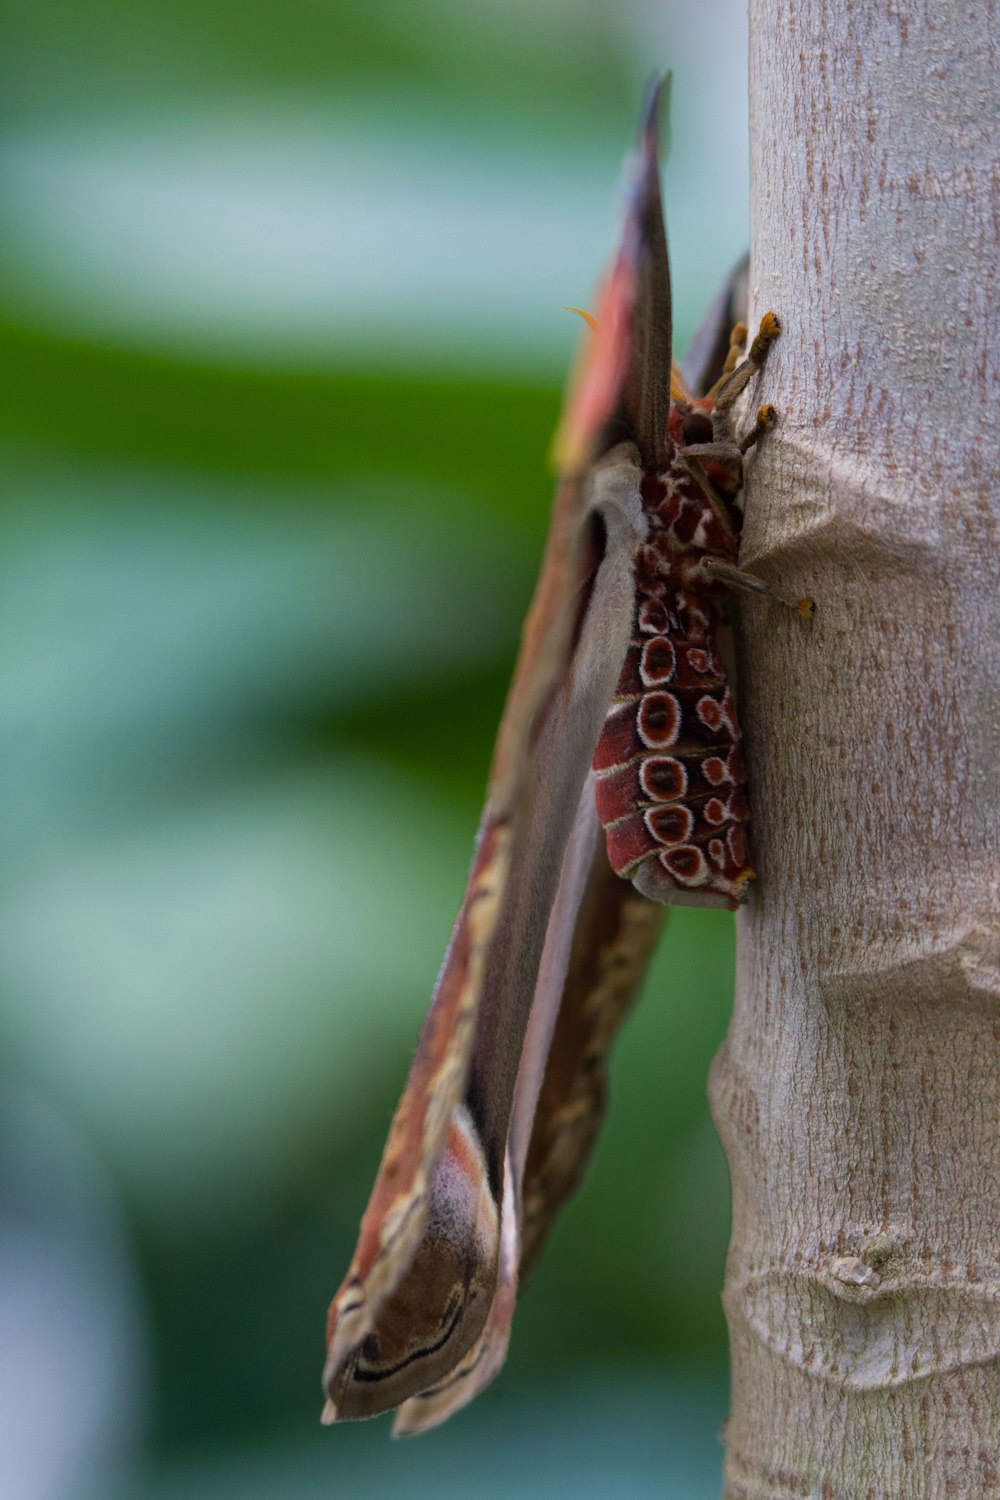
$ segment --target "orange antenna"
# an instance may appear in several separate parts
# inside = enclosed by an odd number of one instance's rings
[[[676,401],[690,402],[692,397],[683,376],[681,369],[676,360],[672,360],[670,386],[670,392],[671,400]]]
[[[583,318],[593,332],[597,333],[597,324],[594,318],[590,314],[583,310],[575,307],[566,307],[565,310],[575,313]]]

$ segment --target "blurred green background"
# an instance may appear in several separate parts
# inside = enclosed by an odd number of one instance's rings
[[[672,143],[665,178],[680,349],[747,237],[745,15],[731,0],[701,7],[664,0],[284,0],[4,0],[0,142],[3,505],[0,583],[4,834],[0,886],[0,1492],[13,1500],[310,1500],[314,1496],[707,1496],[718,1493],[726,1347],[719,1300],[728,1218],[725,1166],[705,1108],[706,1069],[727,1025],[733,933],[724,913],[678,913],[615,1058],[612,1109],[587,1185],[563,1217],[519,1308],[509,1366],[492,1390],[436,1435],[394,1446],[385,1422],[329,1431],[318,1428],[325,1306],[342,1275],[467,871],[494,732],[545,532],[551,485],[545,458],[579,324],[563,307],[586,306],[615,234],[615,183],[649,74],[673,68]]]

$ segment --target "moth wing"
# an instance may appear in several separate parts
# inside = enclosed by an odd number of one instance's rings
[[[606,1094],[606,1057],[614,1036],[636,993],[666,917],[666,909],[649,902],[611,870],[595,805],[592,776],[588,776],[577,812],[548,929],[517,1080],[505,1174],[498,1284],[484,1330],[471,1350],[442,1382],[402,1404],[392,1435],[409,1436],[438,1425],[470,1401],[498,1374],[505,1360],[518,1291],[560,1206],[579,1183],[599,1126]]]
[[[596,745],[627,647],[633,607],[633,560],[646,532],[639,487],[643,454],[628,442],[609,448],[618,424],[635,408],[641,420],[625,420],[625,428],[648,450],[670,394],[635,366],[632,329],[650,315],[644,305],[657,285],[654,264],[666,261],[656,159],[654,94],[646,120],[620,250],[602,291],[595,334],[570,398],[561,438],[565,474],[558,487],[549,538],[495,752],[490,789],[468,887],[361,1228],[357,1250],[328,1315],[324,1422],[365,1417],[390,1409],[443,1381],[476,1345],[496,1305],[510,1328],[504,1298],[514,1285],[503,1263],[503,1245],[516,1246],[517,1222],[504,1207],[509,1135],[526,1030],[567,847]],[[657,224],[661,251],[649,247],[649,225]]]
[[[330,1310],[327,1420],[375,1414],[430,1386],[449,1372],[479,1337],[493,1300],[499,1263],[504,1164],[519,1063],[546,932],[574,815],[628,643],[632,609],[632,562],[642,523],[638,468],[617,452],[567,493],[584,510],[567,542],[578,559],[577,585],[544,633],[542,658],[559,664],[539,693],[537,681],[522,675],[506,711],[520,718],[522,703],[531,703],[534,723],[506,731],[523,736],[524,745],[487,807],[468,890],[385,1152],[350,1271]],[[607,541],[599,565],[589,581],[585,516],[596,507],[603,514]],[[562,653],[550,651],[555,633],[565,638]]]
[[[682,365],[682,377],[688,389],[698,396],[706,392],[721,378],[729,350],[732,331],[736,323],[746,323],[749,295],[749,257],[747,253],[734,265],[698,325],[689,343]]]
[[[508,1157],[505,1169],[501,1215],[499,1254],[496,1283],[486,1322],[471,1348],[442,1379],[428,1389],[410,1396],[400,1405],[392,1429],[393,1437],[413,1436],[439,1425],[467,1404],[496,1377],[505,1362],[518,1290],[519,1240],[513,1170]]]
[[[560,1001],[523,1155],[520,1177],[520,1280],[528,1275],[556,1214],[581,1181],[603,1117],[607,1094],[607,1062],[613,1041],[637,994],[666,921],[667,908],[648,899],[614,872],[608,861],[604,836],[596,811],[592,777],[588,778],[584,799],[596,848],[580,896]]]

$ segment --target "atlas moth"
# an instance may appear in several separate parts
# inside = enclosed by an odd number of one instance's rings
[[[647,966],[668,903],[738,907],[754,874],[745,843],[748,814],[738,720],[717,651],[721,597],[729,585],[769,594],[768,584],[737,567],[744,455],[774,422],[774,408],[763,406],[745,436],[732,435],[732,402],[761,369],[780,328],[774,313],[766,314],[744,360],[739,329],[714,392],[692,398],[672,361],[669,269],[660,197],[655,87],[626,174],[626,206],[621,244],[602,285],[555,444],[560,475],[543,563],[499,733],[470,878],[362,1224],[354,1259],[328,1311],[324,1422],[366,1418],[398,1407],[394,1433],[411,1434],[437,1425],[492,1380],[505,1360],[516,1296],[558,1209],[581,1175],[602,1115],[607,1050]]]

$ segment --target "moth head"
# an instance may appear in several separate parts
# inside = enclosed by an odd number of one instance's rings
[[[708,443],[712,441],[713,432],[711,415],[703,409],[703,405],[689,401],[675,401],[674,408],[671,412],[669,425],[671,436],[684,445],[698,443]]]

